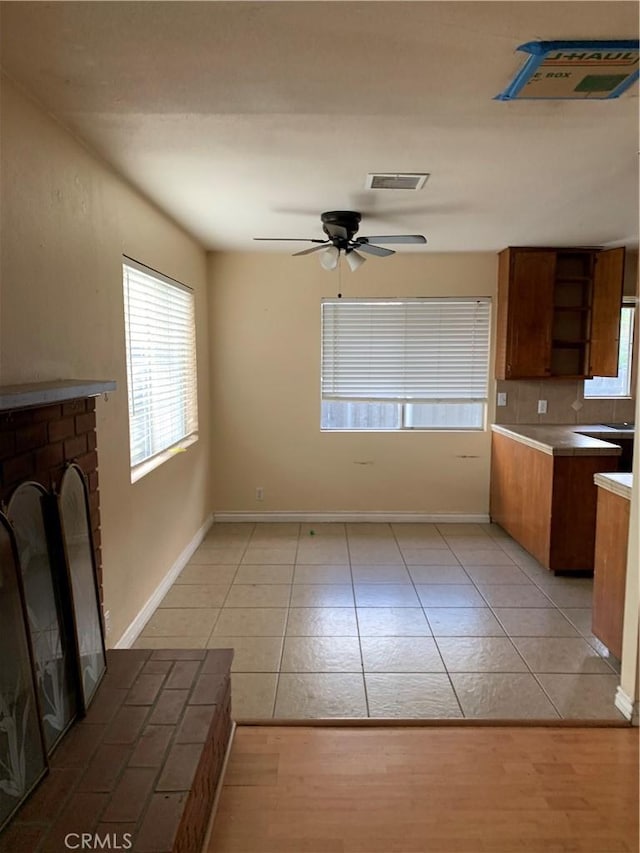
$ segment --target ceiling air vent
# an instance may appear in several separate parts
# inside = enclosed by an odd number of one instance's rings
[[[369,173],[365,185],[367,189],[415,190],[421,189],[424,185],[429,177],[429,173]]]

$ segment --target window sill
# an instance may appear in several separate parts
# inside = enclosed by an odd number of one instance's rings
[[[616,396],[608,395],[598,396],[592,395],[583,397],[583,401],[587,402],[591,400],[609,400],[613,401],[622,400],[634,400],[633,396],[626,394],[624,395],[614,395]]]
[[[355,428],[330,428],[320,427],[321,433],[366,433],[371,434],[424,433],[475,433],[488,432],[488,427],[414,427],[379,429]]]
[[[194,433],[169,448],[154,456],[131,468],[131,483],[134,483],[141,479],[155,469],[176,455],[187,450],[187,449],[198,441],[198,434]]]

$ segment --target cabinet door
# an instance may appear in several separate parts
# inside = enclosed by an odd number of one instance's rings
[[[627,558],[627,546],[630,517],[630,501],[618,495],[613,494],[602,488],[598,488],[594,568],[593,601],[593,632],[607,647],[614,656],[621,657],[622,649],[622,637],[625,602]]]
[[[546,377],[551,373],[551,356],[554,286],[556,254],[553,250],[511,250],[510,276],[508,292],[507,341],[505,379]]]
[[[625,251],[623,247],[597,252],[593,288],[590,345],[589,376],[618,376],[618,359]]]

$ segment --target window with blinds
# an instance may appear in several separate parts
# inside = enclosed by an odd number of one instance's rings
[[[126,257],[123,263],[123,276],[131,464],[133,469],[197,434],[197,390],[194,299],[192,290]]]
[[[321,428],[330,430],[465,429],[484,429],[488,388],[490,337],[490,300],[485,298],[412,298],[408,299],[323,299],[322,310],[321,396],[322,402]]]

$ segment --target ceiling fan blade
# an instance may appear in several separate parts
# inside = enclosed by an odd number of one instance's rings
[[[422,235],[389,235],[387,236],[374,236],[362,237],[358,239],[374,243],[385,243],[408,244],[426,244],[427,242],[426,238]]]
[[[323,240],[311,238],[266,238],[254,237],[253,240],[256,241],[276,241],[291,242],[295,241],[302,242],[327,243],[327,240]]]
[[[356,248],[360,251],[370,254],[382,257],[391,255],[395,253],[394,250],[391,250],[364,242],[363,243],[357,242]]]
[[[292,256],[297,256],[306,255],[324,249],[329,245],[330,241],[322,241],[322,245],[314,246],[310,248],[292,254]]]

